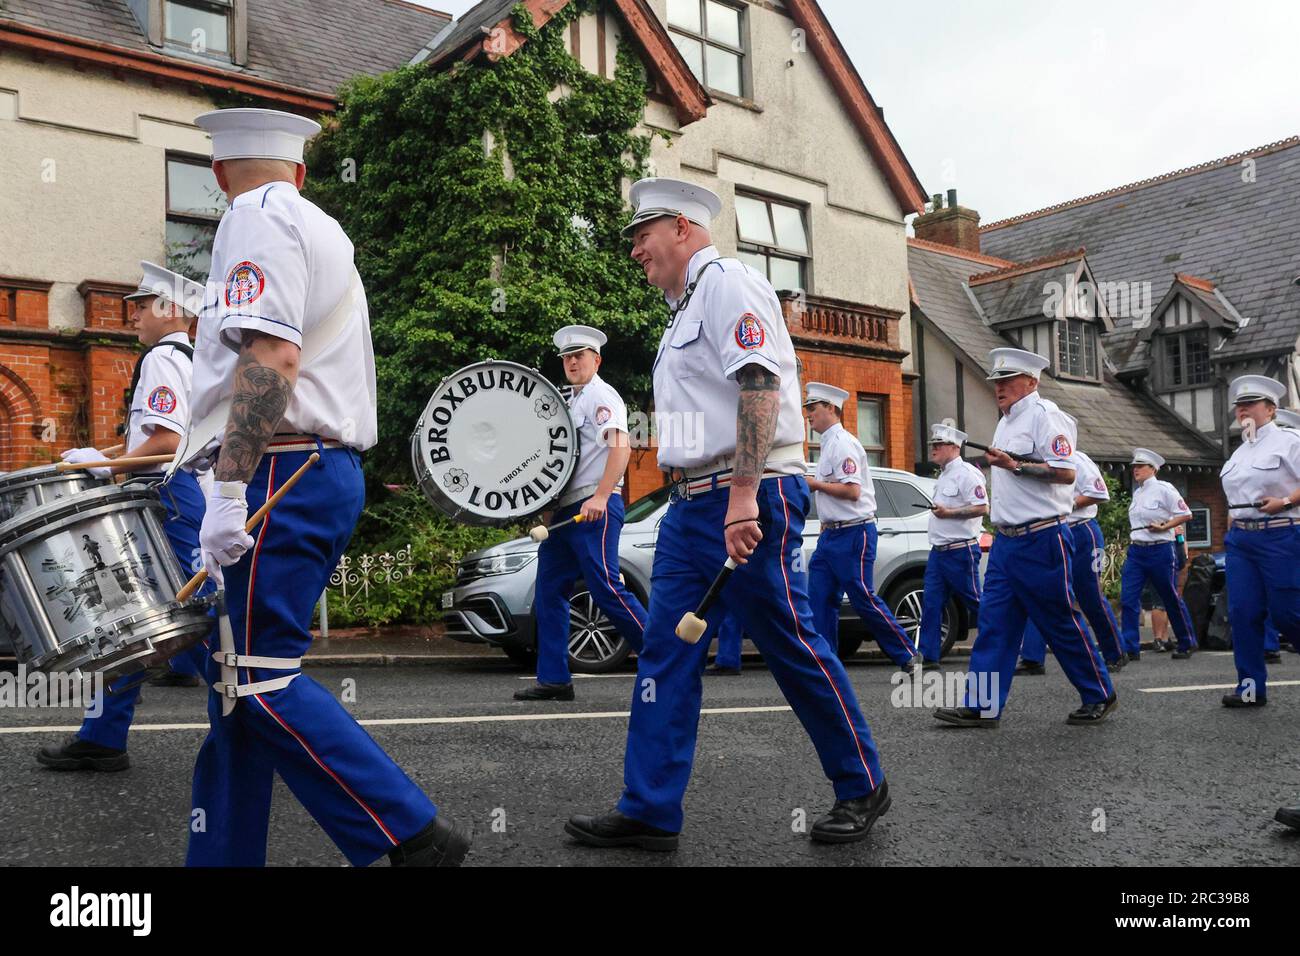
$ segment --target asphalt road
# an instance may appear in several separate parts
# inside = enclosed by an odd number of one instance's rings
[[[340,693],[353,680],[357,702],[347,705],[360,720],[399,721],[367,728],[448,815],[476,830],[470,865],[970,865],[1294,865],[1300,857],[1300,836],[1270,821],[1276,806],[1300,799],[1294,713],[1300,698],[1300,655],[1286,654],[1273,679],[1268,708],[1231,712],[1218,705],[1223,689],[1175,689],[1233,683],[1231,656],[1207,652],[1181,663],[1150,652],[1118,675],[1119,710],[1099,727],[1071,727],[1063,719],[1079,700],[1050,657],[1046,677],[1016,679],[1002,726],[995,731],[944,728],[925,710],[890,706],[890,666],[853,663],[849,671],[882,754],[894,804],[864,844],[836,847],[817,846],[793,829],[802,815],[810,824],[833,800],[812,748],[795,716],[783,707],[785,702],[766,668],[750,664],[741,677],[707,677],[705,707],[735,711],[704,714],[680,850],[666,855],[585,849],[570,842],[561,829],[570,812],[603,812],[619,795],[632,673],[578,680],[578,701],[566,704],[516,704],[509,697],[524,681],[503,660],[483,659],[414,667],[312,667],[309,674]],[[0,865],[176,865],[183,862],[192,760],[204,733],[202,690],[147,688],[130,741],[132,769],[118,774],[62,774],[42,769],[31,759],[34,751],[80,721],[73,711],[0,709]],[[345,865],[345,860],[278,780],[268,856],[271,865]]]

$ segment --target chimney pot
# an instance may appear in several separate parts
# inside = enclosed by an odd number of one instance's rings
[[[947,203],[949,208],[954,208],[958,206],[957,195],[957,190],[953,188],[947,191]]]

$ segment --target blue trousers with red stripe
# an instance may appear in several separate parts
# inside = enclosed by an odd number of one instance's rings
[[[920,648],[924,661],[939,662],[942,649],[942,621],[943,611],[951,596],[955,595],[965,604],[973,622],[978,619],[981,596],[979,578],[980,547],[973,541],[965,547],[940,550],[932,548],[927,559],[923,589],[923,610],[920,628]]]
[[[1267,697],[1267,681],[1265,627],[1268,622],[1276,624],[1279,631],[1289,634],[1300,633],[1300,528],[1289,526],[1256,530],[1230,528],[1225,539],[1228,610],[1232,627],[1233,653],[1238,679],[1237,692],[1244,695],[1250,690],[1258,700]]]
[[[619,540],[624,521],[624,505],[621,495],[615,494],[610,497],[604,518],[598,522],[569,525],[552,533],[539,549],[535,596],[538,660],[537,680],[547,684],[567,684],[571,682],[569,662],[570,613],[569,599],[574,582],[581,577],[598,607],[609,617],[625,640],[639,653],[647,612],[620,580]],[[558,510],[552,518],[553,522],[565,521],[579,513],[584,502],[580,501]]]
[[[819,535],[817,548],[808,566],[810,596],[817,632],[827,638],[833,647],[838,647],[839,613],[842,600],[846,592],[850,603],[882,650],[898,665],[907,664],[917,651],[902,627],[873,588],[873,570],[877,544],[877,526],[873,523],[826,530]]]
[[[1196,646],[1189,614],[1177,589],[1177,572],[1174,542],[1162,542],[1148,546],[1130,544],[1121,577],[1122,593],[1123,644],[1127,653],[1138,654],[1140,650],[1141,593],[1148,580],[1157,591],[1177,638],[1178,651],[1187,651]]]
[[[187,576],[197,570],[195,563],[198,552],[199,531],[205,511],[205,499],[195,477],[190,472],[178,471],[161,490],[161,497],[166,510],[163,528],[183,573]],[[126,750],[129,730],[141,692],[141,675],[135,674],[118,679],[103,698],[102,709],[97,717],[86,716],[76,736],[81,740],[117,750]],[[203,642],[169,659],[168,666],[173,672],[185,675],[199,675],[203,673],[206,650]],[[200,594],[212,593],[212,587],[205,584]]]
[[[1091,628],[1096,642],[1108,664],[1117,662],[1124,654],[1118,623],[1101,586],[1098,556],[1104,550],[1104,537],[1098,522],[1093,519],[1076,524],[1070,529],[1073,542],[1072,565],[1072,582],[1076,600]],[[1021,659],[1042,664],[1045,660],[1046,643],[1031,620],[1026,625],[1021,653]]]
[[[986,572],[977,638],[971,652],[970,681],[991,690],[995,682],[997,693],[997,717],[1001,714],[1009,693],[1027,621],[1031,620],[1048,642],[1067,677],[1079,692],[1084,705],[1105,702],[1113,692],[1108,670],[1080,612],[1074,608],[1075,598],[1072,583],[1071,543],[1068,526],[1058,525],[1017,536],[997,535],[993,543]],[[981,708],[982,703],[972,686],[967,687],[966,707]]]
[[[807,573],[801,572],[802,532],[811,494],[801,475],[761,480],[757,499],[763,539],[749,561],[734,572],[706,620],[711,631],[728,610],[737,615],[745,634],[755,643],[787,700],[810,736],[839,800],[867,796],[884,779],[873,740],[846,674],[832,647],[816,632],[807,594]],[[723,527],[729,494],[724,488],[672,503],[660,525],[654,561],[649,615],[633,693],[624,770],[625,789],[617,808],[625,815],[666,830],[680,831],[683,819],[682,802],[693,764],[709,640],[688,645],[674,633],[682,614],[694,610],[727,558]]]
[[[210,729],[196,761],[187,866],[262,866],[265,862],[273,777],[277,773],[354,866],[369,864],[429,824],[438,809],[343,707],[335,694],[301,672],[286,688],[240,698],[231,716],[222,717],[220,700],[214,693],[209,700]],[[364,503],[364,486],[359,455],[348,449],[325,449],[319,462],[306,473],[253,532],[255,544],[239,562],[224,569],[227,604],[238,654],[298,659],[308,650],[313,610],[349,540]],[[275,454],[268,450],[247,488],[248,512],[254,512],[308,457],[302,452]],[[283,670],[239,668],[240,685],[286,676]],[[208,659],[208,680],[219,680],[220,666]]]
[[[738,670],[742,668],[742,653],[743,631],[735,613],[727,610],[718,622],[715,636],[717,641],[714,666]]]

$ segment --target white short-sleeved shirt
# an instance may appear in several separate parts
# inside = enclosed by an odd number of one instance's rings
[[[570,402],[570,413],[579,437],[579,463],[569,486],[575,488],[598,483],[603,475],[610,451],[609,432],[628,432],[626,406],[616,390],[596,374],[588,383],[575,393]]]
[[[192,359],[184,352],[163,343],[174,343],[189,347],[190,341],[185,331],[166,334],[143,358],[136,388],[133,394],[126,429],[127,454],[141,445],[159,426],[182,435],[189,421]]]
[[[989,502],[984,475],[979,468],[959,456],[946,463],[937,480],[934,503],[947,508],[963,508],[973,506],[987,506]],[[928,523],[928,541],[933,547],[967,541],[978,537],[982,530],[983,518],[979,516],[967,518],[941,518],[931,513]]]
[[[1175,516],[1192,514],[1181,495],[1173,485],[1153,476],[1134,488],[1132,499],[1129,511],[1131,540],[1146,542],[1174,542],[1177,530],[1154,532],[1147,529],[1148,525],[1166,521]]]
[[[1109,492],[1102,474],[1090,457],[1076,449],[1074,456],[1076,471],[1076,479],[1073,492],[1075,498],[1086,497],[1098,502],[1110,500]],[[1089,504],[1074,509],[1070,517],[1072,522],[1090,520],[1096,517],[1098,512],[1098,504]]]
[[[661,468],[694,468],[733,454],[736,447],[736,415],[740,390],[735,375],[746,365],[757,364],[780,376],[780,406],[773,447],[801,444],[805,436],[795,351],[776,294],[766,278],[738,260],[721,258],[716,248],[710,245],[694,254],[687,265],[687,289],[682,302],[669,298],[668,305],[675,313],[663,335],[653,372],[658,463]],[[792,474],[803,474],[803,462],[798,459],[784,469]]]
[[[1230,504],[1258,502],[1266,497],[1286,498],[1300,486],[1300,434],[1290,429],[1281,428],[1272,421],[1255,430],[1255,441],[1244,441],[1234,452],[1220,473],[1223,490]],[[1232,510],[1232,518],[1272,518],[1256,508]]]
[[[999,449],[1021,455],[1037,457],[1054,467],[1075,469],[1072,459],[1076,442],[1075,422],[1053,402],[1042,397],[1035,390],[1014,404],[998,423],[992,445]],[[991,519],[994,524],[1015,526],[1053,517],[1064,517],[1073,510],[1073,484],[1058,484],[1014,474],[1008,469],[993,468],[991,483]]]
[[[192,403],[195,422],[202,421],[218,403],[232,395],[234,371],[244,330],[254,330],[302,345],[303,336],[330,316],[349,289],[354,269],[352,244],[337,222],[301,195],[289,182],[275,182],[236,196],[221,220],[213,244],[211,271],[195,349]],[[352,315],[341,332],[319,354],[299,367],[297,382],[279,430],[337,440],[360,451],[373,446],[377,439],[375,370],[367,305],[363,291],[352,305]]]
[[[871,516],[876,512],[876,498],[865,451],[858,439],[837,422],[821,434],[820,455],[815,467],[815,476],[818,480],[829,483],[855,484],[860,486],[859,497],[855,500],[840,499],[821,491],[815,492],[817,512],[820,521],[850,521]]]

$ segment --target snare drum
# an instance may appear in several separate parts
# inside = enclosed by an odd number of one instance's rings
[[[107,480],[94,478],[84,468],[59,472],[54,464],[20,470],[0,477],[0,523],[6,522],[23,513],[53,502],[73,497],[85,491],[110,484]]]
[[[106,682],[157,665],[201,640],[210,631],[209,598],[196,598],[182,604],[174,599],[185,580],[163,528],[165,509],[156,490],[133,485],[92,489],[27,511],[0,526],[0,630],[13,642],[19,662],[34,670],[102,672]]]
[[[542,510],[562,493],[576,469],[578,457],[577,434],[562,393],[535,370],[511,362],[489,361],[468,366],[447,377],[435,390],[411,438],[411,455],[417,482],[429,501],[454,519],[473,525],[506,525]]]

